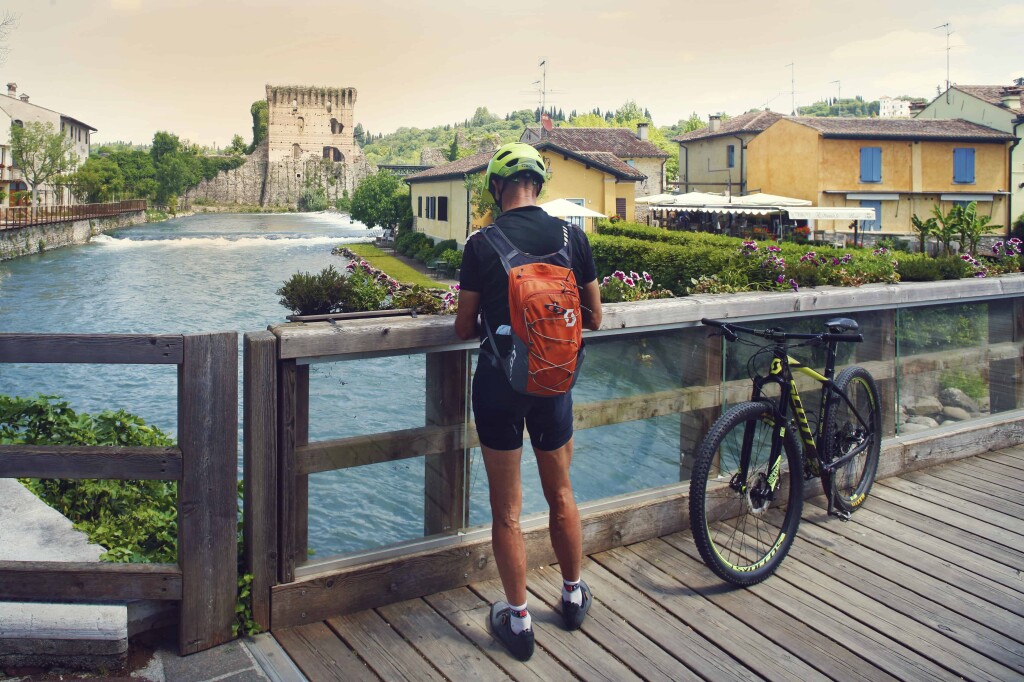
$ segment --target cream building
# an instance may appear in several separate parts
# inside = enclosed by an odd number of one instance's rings
[[[17,83],[7,83],[6,96],[0,95],[0,165],[0,184],[8,194],[4,205],[10,204],[10,192],[28,188],[23,177],[12,165],[10,142],[10,130],[12,125],[21,125],[31,122],[49,123],[54,129],[71,138],[73,143],[72,150],[76,158],[76,168],[88,159],[91,146],[91,133],[97,131],[93,127],[75,118],[30,102],[30,97],[26,94],[17,95]],[[71,204],[76,202],[69,188],[55,188],[44,184],[39,189],[39,205]]]
[[[748,144],[759,134],[784,116],[770,111],[754,111],[722,121],[721,116],[711,116],[707,127],[673,138],[679,145],[679,169],[680,187],[684,193],[693,191],[723,193],[734,195],[742,195],[758,191],[763,188],[748,185]]]

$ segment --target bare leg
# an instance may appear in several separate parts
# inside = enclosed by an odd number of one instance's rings
[[[511,604],[526,604],[526,551],[520,525],[520,518],[522,507],[522,493],[520,468],[522,449],[510,450],[495,450],[481,446],[488,479],[492,517],[492,543],[495,560],[507,600]]]
[[[570,468],[573,452],[573,438],[564,445],[553,451],[535,451],[543,490],[550,509],[549,524],[552,545],[560,566],[561,574],[565,580],[574,581],[580,578],[582,558],[582,532],[579,512],[575,501],[570,479]]]

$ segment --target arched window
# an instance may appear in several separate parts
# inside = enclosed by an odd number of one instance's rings
[[[342,133],[344,129],[344,125],[335,118],[331,118],[331,134],[338,134]]]
[[[302,134],[304,130],[305,120],[304,122],[304,117],[301,116],[297,118],[298,131],[301,135]]]
[[[293,159],[297,161],[301,158],[302,151],[301,147],[298,143],[294,143],[292,149]]]

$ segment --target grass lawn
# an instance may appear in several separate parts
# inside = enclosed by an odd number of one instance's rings
[[[387,255],[371,243],[355,243],[346,245],[350,250],[368,262],[374,267],[382,271],[403,284],[418,285],[428,288],[443,288],[434,280],[394,257]]]

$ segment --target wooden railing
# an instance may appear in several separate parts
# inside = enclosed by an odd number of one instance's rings
[[[231,639],[237,591],[237,336],[236,332],[186,335],[80,335],[0,334],[0,363],[174,364],[178,366],[178,446],[173,448],[0,445],[0,478],[169,480],[178,481],[178,564],[0,561],[0,599],[26,601],[70,601],[169,600],[179,602],[179,647],[182,654],[204,650]]]
[[[19,228],[31,226],[115,216],[125,213],[142,211],[146,210],[147,203],[145,199],[89,204],[25,207],[20,206],[0,207],[0,230]]]
[[[245,334],[245,523],[256,619],[266,627],[286,627],[496,577],[487,534],[466,529],[470,449],[479,445],[472,425],[465,422],[472,344],[457,340],[450,316],[402,320],[393,318],[274,326],[268,332]],[[698,324],[701,316],[777,324],[781,318],[862,313],[865,336],[874,342],[857,348],[857,363],[868,366],[878,379],[884,404],[886,434],[893,435],[899,384],[914,376],[963,365],[965,351],[921,352],[897,365],[897,314],[901,308],[975,301],[999,308],[1000,328],[991,330],[977,360],[988,379],[994,410],[1019,410],[1023,405],[1024,275],[985,280],[815,289],[792,293],[701,296],[605,306],[603,328],[586,338],[635,337],[670,331],[677,336],[676,349],[687,349],[676,388],[574,405],[576,431],[675,414],[680,420],[680,452],[692,452],[724,404],[746,399],[750,384],[746,378],[723,382],[722,339],[712,337]],[[309,474],[416,457],[424,457],[424,541],[364,553],[363,560],[321,558],[307,561],[308,479]],[[423,427],[309,443],[309,364],[318,362],[418,353],[426,355],[426,409]],[[655,492],[645,491],[583,507],[584,550],[594,552],[679,530],[687,526],[685,484],[680,483]],[[531,561],[554,560],[544,527],[525,531]],[[885,476],[929,456],[913,449],[895,451],[879,468]],[[688,480],[688,461],[682,458],[678,481]]]

